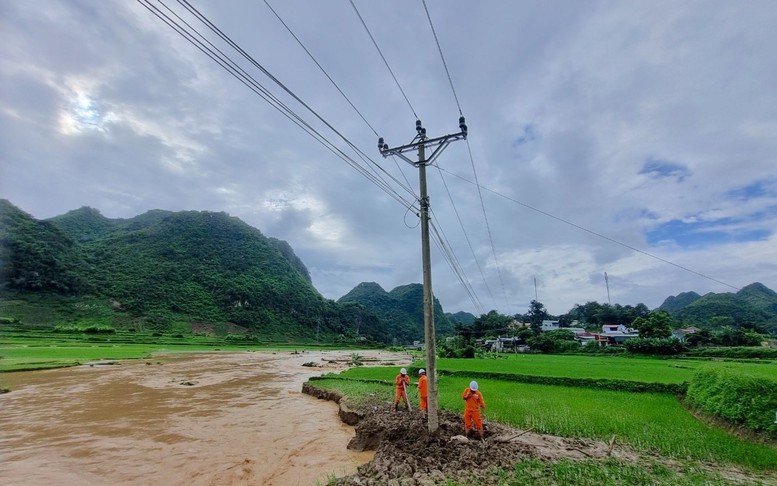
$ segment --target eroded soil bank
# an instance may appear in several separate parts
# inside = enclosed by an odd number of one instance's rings
[[[429,434],[425,418],[421,412],[394,411],[386,404],[376,403],[357,410],[348,410],[347,401],[340,401],[346,404],[347,418],[352,422],[358,417],[355,435],[348,445],[351,450],[376,450],[375,456],[370,462],[358,467],[356,472],[333,481],[335,486],[356,485],[364,486],[381,485],[414,486],[444,484],[450,480],[460,484],[494,485],[506,484],[498,472],[512,470],[515,463],[525,459],[537,459],[547,464],[561,460],[610,461],[626,464],[658,464],[676,472],[681,478],[686,466],[677,460],[640,454],[616,442],[562,437],[536,433],[531,430],[519,430],[492,422],[485,425],[485,440],[479,440],[475,435],[465,438],[461,415],[441,411],[438,434]],[[754,475],[745,473],[736,467],[714,464],[700,464],[701,468],[717,475],[720,479],[710,484],[777,484],[777,477],[773,474]],[[315,381],[305,385],[305,392],[320,398],[339,401],[338,394],[315,389]],[[609,484],[630,484],[614,477]],[[548,480],[542,484],[557,484]]]
[[[486,424],[484,441],[473,435],[465,438],[461,416],[441,410],[438,434],[428,434],[425,418],[421,412],[394,411],[387,407],[378,407],[365,412],[356,429],[356,434],[349,444],[351,450],[376,450],[375,457],[368,463],[359,467],[356,474],[338,479],[336,485],[376,485],[391,484],[424,485],[441,484],[450,479],[478,485],[500,484],[494,469],[511,469],[514,463],[522,459],[533,458],[545,460],[599,458],[634,458],[629,452],[598,441],[550,436],[512,429],[494,423]]]
[[[355,472],[357,465],[369,462],[374,452],[356,452],[346,448],[355,430],[339,421],[337,405],[301,394],[301,386],[310,376],[347,367],[349,353],[320,351],[295,354],[287,352],[250,352],[160,356],[149,360],[120,361],[113,365],[86,365],[74,368],[5,374],[2,383],[14,391],[0,396],[0,476],[3,485],[117,485],[134,484],[201,485],[307,485]],[[359,351],[364,358],[375,359],[374,364],[407,364],[406,355],[372,351]]]

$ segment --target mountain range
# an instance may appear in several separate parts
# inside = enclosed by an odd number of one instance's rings
[[[230,323],[236,329],[258,336],[284,338],[309,338],[320,332],[328,340],[392,342],[409,343],[423,333],[423,317],[408,311],[409,301],[422,301],[421,285],[396,293],[398,310],[385,320],[377,316],[386,313],[387,309],[372,309],[353,301],[340,304],[321,296],[313,285],[307,268],[285,241],[265,236],[257,229],[225,213],[189,211],[176,212],[153,210],[129,219],[108,219],[92,208],[84,207],[47,220],[37,220],[6,200],[0,200],[0,316],[19,320],[28,325],[49,326],[85,321],[107,326],[166,331],[203,323]]]
[[[423,339],[423,293],[421,284],[408,284],[386,291],[374,282],[363,282],[335,302],[325,298],[315,289],[308,270],[287,242],[267,236],[239,219],[218,212],[152,210],[129,219],[107,219],[96,209],[85,207],[45,220],[37,220],[6,200],[0,199],[0,318],[22,321],[22,325],[48,327],[60,324],[87,323],[128,329],[189,330],[215,323],[239,333],[279,339],[308,339],[319,334],[328,340],[406,343]],[[680,325],[713,326],[728,325],[754,328],[777,333],[777,294],[758,282],[733,293],[703,295],[688,292],[667,298],[659,309],[669,311]],[[470,325],[476,317],[464,311],[446,315],[438,300],[434,299],[435,324],[438,337],[453,333],[454,324]]]
[[[760,283],[756,282],[746,286],[734,293],[709,293],[702,296],[695,292],[687,292],[668,297],[658,309],[667,311],[679,322],[700,327],[717,327],[725,325],[754,328],[777,334],[777,293]]]

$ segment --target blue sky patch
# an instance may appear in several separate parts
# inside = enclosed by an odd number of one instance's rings
[[[535,128],[533,124],[528,124],[523,127],[523,133],[518,136],[513,142],[513,148],[517,148],[530,142],[536,139],[536,135]]]
[[[737,199],[741,199],[745,200],[753,198],[762,197],[775,194],[775,185],[774,181],[761,180],[753,183],[747,186],[729,191],[727,196]]]
[[[685,248],[700,248],[722,244],[764,240],[769,238],[771,231],[764,229],[751,229],[743,231],[726,231],[724,226],[735,222],[729,219],[723,220],[688,223],[677,220],[670,221],[648,232],[646,236],[648,241],[652,245],[671,241]]]
[[[652,158],[649,158],[638,174],[646,174],[656,178],[676,178],[679,183],[684,180],[686,176],[690,175],[690,171],[684,165]]]

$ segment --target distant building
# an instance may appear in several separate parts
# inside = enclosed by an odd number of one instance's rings
[[[499,337],[495,339],[489,339],[479,343],[482,348],[494,352],[518,352],[518,348],[523,345],[522,340],[516,337]]]
[[[628,330],[627,329],[624,325],[620,324],[606,324],[602,325],[602,332],[606,333],[607,332],[625,332]]]
[[[562,327],[558,330],[562,330],[571,332],[576,335],[587,332],[584,328],[576,327]]]
[[[580,333],[576,333],[576,340],[582,345],[586,345],[594,343],[598,344],[597,339],[599,335],[594,333],[584,331]]]
[[[674,330],[672,333],[672,337],[682,342],[685,342],[686,338],[689,334],[694,334],[700,331],[700,329],[692,326],[686,328]]]
[[[541,331],[544,332],[554,331],[559,329],[560,327],[560,322],[557,320],[543,320],[541,326]]]
[[[612,332],[610,331],[601,333],[599,339],[600,345],[608,346],[615,345],[622,345],[626,340],[639,337],[639,332],[635,330],[631,329],[627,329],[623,332],[619,331]]]

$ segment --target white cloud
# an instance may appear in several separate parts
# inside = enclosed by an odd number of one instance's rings
[[[777,74],[777,11],[770,1],[752,1],[747,8],[728,2],[505,2],[428,2],[469,129],[469,144],[454,142],[438,159],[481,268],[476,265],[436,170],[429,169],[429,190],[435,215],[485,307],[508,313],[527,311],[537,276],[539,297],[553,313],[564,313],[575,303],[606,299],[602,272],[608,271],[614,303],[658,305],[666,296],[683,291],[726,291],[730,288],[629,249],[629,245],[735,286],[760,281],[776,290],[774,259],[776,207],[773,170],[777,151],[777,94],[772,86]],[[47,1],[42,3],[6,2],[0,9],[0,153],[3,196],[38,217],[49,217],[89,204],[111,217],[130,217],[150,209],[227,211],[274,237],[286,239],[309,267],[316,286],[329,298],[339,297],[361,281],[377,281],[387,289],[421,279],[417,218],[134,2]],[[348,4],[294,1],[274,6],[380,135],[393,146],[411,141],[415,118]],[[417,191],[417,172],[402,161],[402,172],[376,152],[376,136],[261,3],[204,1],[197,7],[339,131],[399,181]],[[409,0],[359,6],[430,137],[457,131],[458,111],[424,14]],[[270,91],[341,150],[367,165],[319,120],[236,53],[224,49]],[[449,311],[475,310],[441,256],[433,249],[435,294]],[[691,231],[732,235],[697,247],[680,244]],[[474,179],[468,149],[472,151],[489,223],[487,230],[477,189],[450,174]],[[759,236],[755,241],[735,241],[744,233]],[[378,170],[395,190],[413,198]]]

